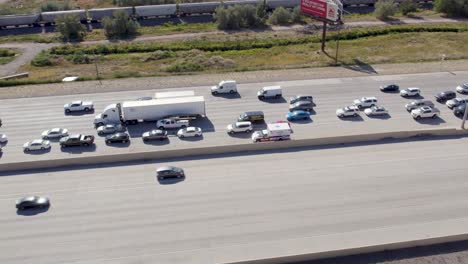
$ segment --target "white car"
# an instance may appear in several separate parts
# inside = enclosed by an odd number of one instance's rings
[[[43,139],[55,138],[59,138],[63,137],[68,136],[68,131],[67,129],[57,128],[52,128],[54,129],[47,130],[41,133]]]
[[[459,97],[447,101],[446,104],[450,109],[452,109],[468,102],[468,98],[457,98]]]
[[[202,135],[202,129],[199,127],[189,127],[181,129],[177,132],[177,136],[180,138],[191,137],[198,137]]]
[[[236,122],[227,126],[227,133],[232,134],[242,132],[246,133],[250,133],[253,129],[252,124],[250,121],[245,121],[243,122]]]
[[[88,112],[94,109],[94,107],[93,102],[89,101],[74,101],[70,103],[64,105],[64,110],[67,114],[68,113],[79,111],[83,111]]]
[[[464,83],[466,84],[462,84],[456,87],[456,91],[463,94],[466,93],[468,93],[468,83]]]
[[[371,107],[377,104],[377,98],[373,97],[362,97],[361,99],[357,99],[353,101],[353,104],[360,109],[364,108]]]
[[[349,106],[342,108],[336,110],[336,115],[341,118],[346,117],[352,116],[356,117],[359,115],[359,111],[358,107],[354,106]]]
[[[44,150],[49,149],[51,148],[50,141],[46,140],[38,139],[36,140],[35,140],[25,143],[23,146],[24,151],[39,150]]]
[[[432,107],[426,106],[424,106],[417,109],[411,111],[411,114],[414,119],[427,118],[435,118],[439,116],[440,112],[438,109]]]
[[[7,136],[5,135],[7,134],[0,134],[0,143],[6,143],[8,140]]]
[[[111,133],[122,132],[126,131],[125,127],[119,124],[109,124],[107,125],[101,126],[97,128],[97,131],[98,135],[111,134]]]
[[[413,87],[409,87],[409,88],[404,89],[400,91],[400,95],[403,97],[406,97],[419,96],[421,91],[420,92],[420,88]]]
[[[379,106],[373,106],[373,107],[365,109],[364,112],[367,116],[385,115],[388,115],[388,111],[383,107]]]

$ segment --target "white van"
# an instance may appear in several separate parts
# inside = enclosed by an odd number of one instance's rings
[[[269,87],[264,87],[260,90],[257,93],[258,98],[261,100],[271,98],[280,98],[282,95],[282,90],[280,86],[267,86]]]
[[[228,93],[231,94],[237,93],[237,85],[236,81],[232,80],[222,80],[218,85],[214,86],[211,87],[211,92],[213,95],[222,94]]]

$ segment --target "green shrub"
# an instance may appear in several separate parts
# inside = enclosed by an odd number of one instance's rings
[[[70,2],[69,0],[66,0],[61,4],[55,1],[47,1],[47,2],[42,4],[40,9],[41,9],[42,12],[59,11],[70,10],[74,9],[74,7]]]
[[[84,52],[82,51],[76,51],[74,54],[69,57],[69,59],[72,63],[77,64],[87,64],[91,63],[91,60],[88,55],[84,54]]]
[[[282,7],[278,8],[276,8],[269,18],[269,23],[275,25],[284,25],[290,23],[292,16],[291,12],[286,9]]]
[[[83,40],[87,32],[85,25],[81,24],[78,15],[69,14],[71,15],[66,15],[60,16],[55,20],[56,26],[56,31],[60,33],[60,38],[64,41],[69,41],[73,40],[75,41],[79,41]]]
[[[16,54],[13,50],[4,48],[0,48],[0,57],[11,57],[16,55]]]
[[[379,0],[375,5],[374,15],[379,19],[382,20],[386,20],[391,16],[395,15],[397,11],[397,7],[396,3],[392,0]]]
[[[406,0],[402,2],[401,2],[399,6],[399,9],[402,14],[405,15],[410,14],[408,13],[416,12],[418,7],[417,3],[412,0]]]
[[[179,72],[190,72],[203,71],[204,69],[205,68],[201,65],[193,63],[188,63],[182,62],[184,63],[177,63],[170,66],[165,69],[168,72],[176,73]]]
[[[106,36],[110,39],[117,38],[125,38],[130,37],[136,35],[138,30],[139,26],[138,22],[132,20],[126,12],[122,10],[118,10],[113,13],[113,18],[105,17],[102,21],[102,25],[105,31]]]
[[[44,52],[40,52],[31,62],[31,65],[39,67],[47,66],[51,66],[55,65],[55,62],[52,60],[50,55],[43,51]]]
[[[219,6],[215,11],[214,18],[218,24],[218,28],[224,30],[233,30],[243,28],[251,28],[259,26],[263,24],[261,20],[257,15],[257,11],[255,7],[251,5],[241,5],[237,6],[232,6],[227,8],[223,6]]]

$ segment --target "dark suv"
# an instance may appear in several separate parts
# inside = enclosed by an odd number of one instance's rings
[[[388,85],[384,85],[380,86],[380,90],[384,92],[391,91],[399,91],[399,86],[395,84],[390,84]]]
[[[158,180],[164,180],[170,178],[184,178],[185,176],[183,169],[177,167],[171,166],[164,166],[166,167],[161,167],[156,170]]]
[[[465,113],[465,109],[467,105],[467,103],[460,105],[454,108],[453,111],[454,115],[455,115],[459,117],[463,117],[464,113]]]
[[[437,102],[441,102],[453,99],[456,97],[456,93],[452,91],[443,91],[445,92],[441,92],[436,95],[435,94],[435,98]]]
[[[304,101],[308,101],[313,103],[313,98],[312,96],[304,95],[298,95],[290,98],[290,102],[288,103],[293,104],[297,103],[295,102]]]
[[[308,101],[300,101],[290,105],[289,107],[289,111],[292,112],[298,110],[302,110],[310,112],[313,110],[313,106],[314,106],[312,102]]]

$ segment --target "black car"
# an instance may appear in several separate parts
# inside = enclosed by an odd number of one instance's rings
[[[170,178],[184,178],[185,176],[183,169],[177,167],[171,166],[164,166],[166,167],[161,167],[156,170],[158,180],[162,180]]]
[[[143,133],[142,138],[145,142],[152,140],[164,140],[168,138],[167,133],[168,135],[167,131],[163,130],[155,129],[157,130],[153,130]]]
[[[443,91],[445,92],[441,92],[436,95],[435,96],[437,102],[441,102],[453,99],[456,97],[456,93],[453,91]]]
[[[384,92],[391,91],[399,91],[399,86],[395,84],[388,84],[390,85],[386,85],[380,86],[380,90]]]
[[[28,196],[30,197],[25,197],[20,199],[16,201],[16,208],[19,210],[29,209],[40,208],[46,208],[50,206],[50,202],[48,198],[46,197],[32,196]]]
[[[459,117],[463,117],[464,113],[465,113],[465,109],[467,105],[467,103],[460,105],[454,108],[453,111],[454,115],[455,115]]]
[[[300,101],[290,105],[289,107],[289,111],[291,112],[295,111],[300,110],[311,112],[313,109],[314,105],[312,102],[308,101]]]
[[[116,133],[106,136],[105,141],[107,144],[114,143],[127,143],[129,140],[129,136],[127,133],[123,132],[118,132],[120,133]]]

